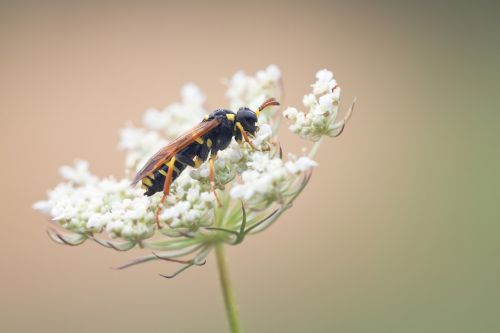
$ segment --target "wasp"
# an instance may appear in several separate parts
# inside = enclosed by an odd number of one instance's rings
[[[136,175],[132,182],[132,186],[141,181],[143,188],[147,190],[143,195],[150,196],[162,190],[163,196],[156,210],[156,223],[160,229],[159,216],[166,199],[169,194],[171,185],[187,166],[197,168],[209,158],[210,180],[211,187],[220,208],[221,204],[216,191],[214,161],[217,157],[217,153],[227,148],[234,137],[239,144],[244,140],[254,149],[256,149],[250,139],[258,130],[257,124],[259,113],[268,107],[280,105],[276,98],[270,98],[260,105],[258,109],[254,111],[246,107],[240,108],[236,113],[227,109],[217,109],[208,115],[197,125],[161,149],[149,159]]]

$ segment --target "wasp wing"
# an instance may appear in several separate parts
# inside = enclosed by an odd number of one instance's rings
[[[137,173],[132,182],[133,186],[149,174],[157,170],[161,165],[169,160],[173,157],[180,151],[185,148],[197,139],[209,132],[220,124],[220,120],[216,118],[211,120],[202,122],[187,132],[177,138],[169,144],[161,149],[148,160],[141,170]]]

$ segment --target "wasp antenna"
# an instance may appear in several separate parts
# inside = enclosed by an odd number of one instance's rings
[[[268,99],[261,104],[258,109],[259,112],[265,109],[266,107],[271,106],[278,106],[281,104],[273,97]]]

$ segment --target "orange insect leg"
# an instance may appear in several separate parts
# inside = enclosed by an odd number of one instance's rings
[[[174,169],[175,157],[174,157],[169,161],[168,166],[168,170],[163,189],[163,193],[164,193],[159,205],[158,206],[156,212],[156,221],[158,228],[161,228],[159,218],[162,208],[169,193],[172,180],[173,171]]]
[[[240,131],[245,141],[255,150],[257,150],[257,149],[253,143],[249,138],[246,132],[240,123],[238,122],[236,125],[237,127]]]

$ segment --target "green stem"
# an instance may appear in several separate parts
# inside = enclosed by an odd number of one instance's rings
[[[215,251],[220,279],[221,286],[223,294],[226,311],[229,323],[230,329],[232,333],[239,333],[243,332],[239,320],[237,309],[235,302],[233,293],[232,288],[229,277],[229,273],[224,253],[224,244],[220,242],[215,245]]]
[[[308,157],[310,158],[314,158],[314,157],[319,149],[319,148],[321,145],[322,139],[323,141],[323,135],[319,140],[315,142],[312,148],[309,153]]]

